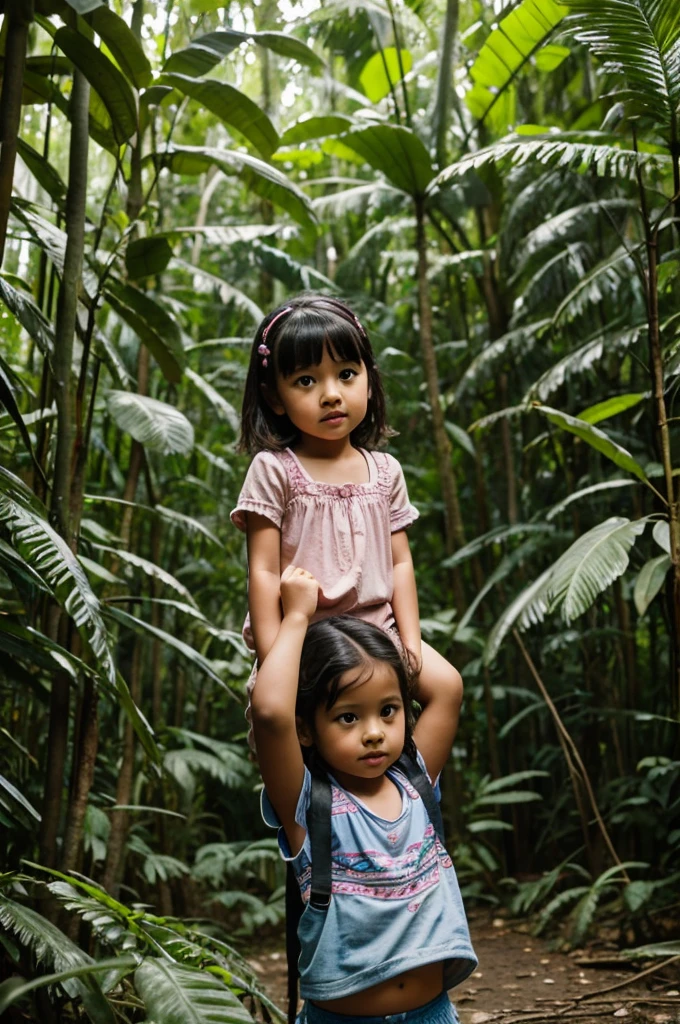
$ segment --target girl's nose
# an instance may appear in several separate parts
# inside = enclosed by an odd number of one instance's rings
[[[326,384],[324,387],[322,394],[322,404],[335,404],[341,400],[341,398],[337,385],[334,381]]]
[[[384,736],[384,732],[381,720],[376,720],[367,723],[364,732],[364,743],[373,743],[380,742]]]

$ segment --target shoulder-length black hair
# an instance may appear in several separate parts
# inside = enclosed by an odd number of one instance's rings
[[[277,415],[266,400],[265,393],[275,394],[278,375],[289,376],[302,367],[319,365],[326,350],[340,361],[364,362],[368,376],[369,398],[366,417],[351,433],[351,443],[356,447],[375,448],[394,433],[386,423],[385,398],[380,376],[367,332],[348,306],[339,299],[320,295],[301,295],[288,301],[275,309],[261,322],[254,339],[243,398],[239,449],[253,455],[262,450],[279,451],[296,443],[299,433],[286,414]],[[266,343],[269,354],[264,356],[258,349]]]
[[[383,630],[373,624],[352,616],[345,615],[325,618],[310,625],[303,644],[295,712],[313,735],[316,709],[323,704],[328,711],[336,702],[340,692],[340,679],[347,671],[367,667],[376,662],[388,665],[395,673],[404,706],[405,718],[405,738],[404,751],[415,759],[416,753],[412,735],[415,723],[408,669],[396,646]],[[311,767],[323,768],[314,748],[303,747],[303,755]]]

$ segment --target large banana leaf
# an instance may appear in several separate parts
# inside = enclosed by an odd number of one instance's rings
[[[260,153],[267,160],[279,146],[279,137],[267,114],[245,94],[227,83],[211,80],[200,80],[190,76],[176,73],[162,75],[161,84],[168,84],[195,100],[203,107],[211,111],[227,126],[234,129],[248,140]]]
[[[125,77],[107,56],[83,35],[72,29],[64,26],[55,32],[54,42],[82,73],[87,79],[102,101],[110,117],[114,134],[119,144],[128,141],[137,130],[137,110],[133,92]]]
[[[138,89],[148,86],[152,79],[151,65],[139,41],[126,22],[109,7],[102,5],[92,12],[89,22],[111,52],[119,66],[131,83]]]
[[[285,146],[296,145],[309,140],[335,135],[348,131],[355,125],[350,117],[340,114],[322,116],[312,116],[298,121],[285,130],[280,139],[280,145]]]
[[[169,383],[179,383],[185,364],[185,356],[180,330],[176,321],[161,304],[150,295],[130,284],[126,284],[111,275],[108,280],[105,293],[113,309],[132,329],[155,358]]]
[[[196,38],[187,47],[172,54],[163,67],[163,72],[177,72],[195,77],[204,75],[242,43],[252,40],[259,45],[318,70],[324,67],[324,61],[306,44],[292,35],[274,31],[267,31],[247,33],[230,29],[206,34]]]
[[[203,173],[211,166],[216,166],[229,176],[238,176],[248,189],[285,210],[299,223],[305,226],[314,225],[316,219],[308,197],[281,172],[260,160],[246,153],[195,146],[170,146],[156,159],[177,174],[196,175]]]
[[[522,0],[498,23],[484,43],[469,72],[473,85],[466,95],[466,103],[474,116],[482,121],[495,111],[494,124],[505,130],[515,122],[513,101],[508,102],[516,79],[530,61],[535,60],[539,70],[553,70],[570,52],[564,47],[544,45],[567,13],[567,7],[552,0]]]
[[[147,958],[135,972],[135,986],[144,1003],[148,1018],[158,1024],[251,1024],[253,1018],[230,990],[220,980],[210,973],[155,959]]]
[[[190,422],[176,407],[144,395],[122,391],[111,390],[107,394],[107,407],[116,425],[146,447],[164,454],[176,453],[189,454],[194,446],[194,431]]]
[[[434,177],[434,171],[428,151],[418,136],[407,128],[385,124],[375,124],[362,129],[343,134],[338,141],[360,156],[374,169],[382,172],[392,185],[413,197],[422,196]]]
[[[642,110],[668,131],[670,137],[678,139],[677,114],[680,103],[680,5],[674,0],[574,0],[570,2],[571,13],[566,23],[567,28],[597,56],[603,59],[603,71],[624,76],[628,87],[627,97],[632,103],[634,110]]]

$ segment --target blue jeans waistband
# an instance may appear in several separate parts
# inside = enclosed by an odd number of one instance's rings
[[[445,991],[426,1004],[411,1010],[379,1016],[362,1016],[341,1014],[323,1009],[307,1001],[298,1019],[297,1024],[458,1024],[458,1016]]]

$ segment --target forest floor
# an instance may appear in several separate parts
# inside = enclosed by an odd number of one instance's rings
[[[555,951],[548,940],[531,936],[529,922],[506,919],[478,910],[469,915],[471,933],[479,961],[478,970],[453,993],[462,1024],[536,1024],[562,1020],[584,1024],[601,1024],[609,1018],[624,1019],[627,1024],[680,1024],[680,974],[677,961],[666,969],[643,975],[642,968],[616,964],[617,957],[604,940],[592,943],[588,948],[568,953]],[[248,957],[269,997],[282,1008],[286,1002],[286,965],[284,948],[272,942]]]

